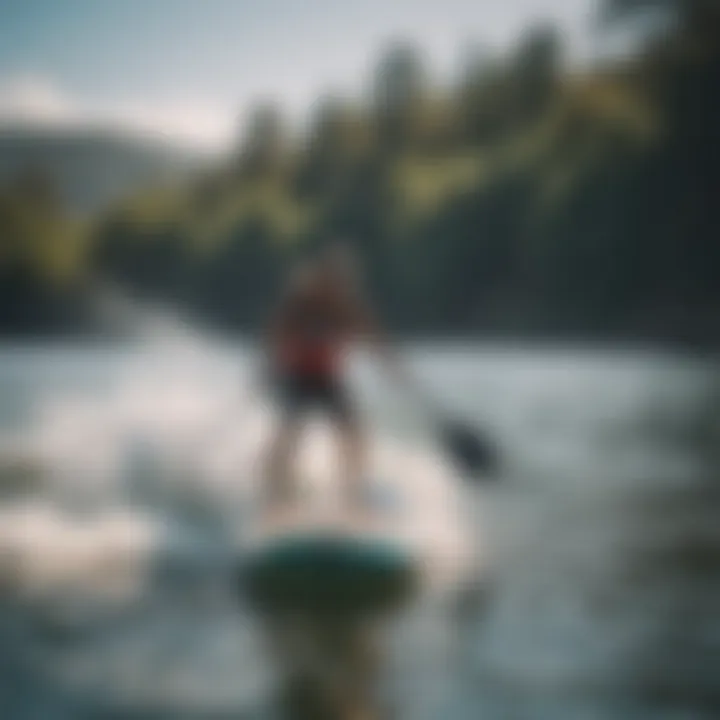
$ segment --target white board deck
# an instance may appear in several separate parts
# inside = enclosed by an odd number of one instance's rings
[[[266,512],[254,523],[249,535],[249,547],[267,546],[276,540],[294,537],[303,538],[308,536],[321,537],[326,534],[330,537],[356,538],[362,541],[375,540],[405,547],[407,544],[393,518],[375,512],[343,508],[319,508],[309,504],[300,504]]]

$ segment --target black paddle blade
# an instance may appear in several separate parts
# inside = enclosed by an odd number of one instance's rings
[[[441,431],[443,444],[448,453],[463,472],[475,475],[481,474],[486,479],[492,479],[497,475],[500,463],[499,451],[495,443],[488,437],[475,430],[456,422],[444,424]]]

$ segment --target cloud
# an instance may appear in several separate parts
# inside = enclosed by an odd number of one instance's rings
[[[169,101],[146,99],[127,99],[104,103],[85,102],[70,95],[49,79],[25,75],[5,78],[0,77],[0,124],[18,124],[31,127],[98,127],[122,130],[135,133],[160,135],[172,140],[211,148],[221,147],[231,141],[235,131],[236,119],[232,109],[197,99],[185,99]]]

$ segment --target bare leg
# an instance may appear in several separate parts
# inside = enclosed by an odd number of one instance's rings
[[[300,431],[300,425],[298,421],[293,419],[284,419],[276,431],[270,446],[267,462],[266,480],[268,484],[269,511],[274,512],[279,511],[293,494],[291,464],[297,447]]]

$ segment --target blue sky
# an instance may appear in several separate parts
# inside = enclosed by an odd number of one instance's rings
[[[575,55],[588,54],[588,31],[594,0],[0,0],[0,121],[111,124],[160,133],[206,145],[220,145],[231,136],[244,112],[256,98],[274,97],[296,118],[325,90],[360,93],[380,49],[392,37],[412,38],[426,51],[430,65],[440,79],[453,71],[463,44],[475,39],[501,49],[533,21],[553,19],[566,28]]]

